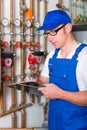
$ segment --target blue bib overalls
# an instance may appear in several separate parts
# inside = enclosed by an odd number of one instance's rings
[[[49,103],[48,121],[48,130],[87,130],[87,107],[85,106],[80,106],[62,99],[51,99]],[[72,59],[70,59],[56,58],[58,53],[59,49],[57,49],[56,48],[55,53],[52,58],[49,59],[49,75],[50,83],[53,83],[59,86],[61,89],[72,92],[76,92],[79,91],[76,79],[76,69],[78,60],[77,59],[79,52],[86,46],[85,44],[81,44],[76,50],[75,54],[73,55]]]

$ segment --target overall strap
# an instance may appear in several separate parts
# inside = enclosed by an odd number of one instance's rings
[[[55,49],[55,54],[54,52],[53,58],[56,58],[58,53],[60,49]]]
[[[84,44],[82,44],[76,49],[75,53],[72,58],[73,60],[73,58],[76,59],[77,58],[80,51],[86,46],[87,46],[87,45],[83,43]]]

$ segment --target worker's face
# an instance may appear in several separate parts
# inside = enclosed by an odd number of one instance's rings
[[[56,28],[52,30],[48,30],[45,32],[47,36],[49,42],[50,41],[52,43],[55,48],[61,48],[65,43],[67,39],[67,33],[65,27],[66,29],[66,25],[62,24],[64,25],[61,25]]]

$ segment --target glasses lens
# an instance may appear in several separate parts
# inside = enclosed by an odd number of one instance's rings
[[[66,24],[63,25],[57,29],[52,31],[55,32],[51,34],[52,33],[50,33],[52,36],[56,35],[58,31],[62,29]]]
[[[52,36],[56,35],[56,31],[54,30],[53,29],[50,33],[51,37]]]
[[[60,30],[67,24],[65,24],[63,25],[57,29],[55,30],[53,30],[47,33],[45,31],[44,35],[47,37],[48,34],[52,36],[55,36],[59,30]]]

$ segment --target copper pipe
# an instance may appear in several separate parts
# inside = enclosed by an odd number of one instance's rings
[[[25,126],[25,109],[22,109],[21,112],[21,128],[24,128]]]
[[[37,0],[37,10],[36,19],[39,20],[39,18],[40,8],[39,3],[40,5],[40,0]]]
[[[44,51],[47,52],[47,38],[46,37],[44,37]],[[47,114],[47,104],[45,104],[43,109],[44,109],[44,120],[45,120]],[[44,1],[44,17],[46,15],[46,12],[47,12],[47,1]],[[44,57],[44,60],[46,57]],[[45,55],[46,56],[46,55]]]
[[[36,9],[35,11],[35,6],[34,9],[33,9],[35,13],[36,10],[35,20],[39,22],[40,18],[39,14],[40,12],[40,0],[36,0]],[[34,41],[35,39],[35,43],[36,43],[40,41],[40,39],[38,35],[36,37],[35,35]],[[36,65],[36,70],[39,71],[39,64]],[[38,50],[41,48],[39,47],[38,49],[35,45],[35,51],[37,49]],[[36,76],[37,81],[38,80],[38,76]],[[34,3],[34,5],[35,5],[35,4]]]
[[[1,81],[1,85],[0,98],[0,113],[3,113],[4,111],[4,100],[3,87],[3,83]]]
[[[21,43],[21,80],[23,83],[23,79],[24,77],[23,78],[24,74],[24,47],[22,43],[24,42],[24,35],[20,37],[22,38],[20,39]],[[22,21],[23,24],[24,21],[24,12],[25,11],[21,10],[20,19]],[[21,103],[24,104],[24,98],[23,98],[25,94],[23,92],[22,95]],[[22,23],[22,27],[21,25],[20,30],[23,34],[24,31],[24,27]],[[24,4],[24,0],[19,1],[23,4]]]
[[[16,123],[16,121],[15,123],[16,117],[15,113],[14,111],[11,115],[12,119],[12,128],[17,128],[15,127]]]
[[[48,38],[44,37],[44,51],[47,52],[47,39]],[[44,1],[44,17],[46,15],[47,9],[47,1]]]
[[[12,109],[0,114],[0,117],[2,117],[10,114],[21,110],[31,106],[34,104],[31,102],[26,104],[18,106],[17,106],[13,108]]]
[[[62,4],[62,0],[58,0],[60,4],[61,6]]]
[[[15,0],[10,0],[10,23],[11,21],[10,26],[10,31],[13,32],[13,23],[12,25],[13,19],[13,8],[14,10],[13,5],[14,5],[13,1]],[[15,89],[11,88],[11,109],[15,107]],[[11,83],[14,83],[14,75],[15,77],[14,70],[14,60],[11,67]],[[13,36],[11,34],[10,39],[11,42],[9,43],[11,43],[10,48],[11,52],[14,52],[14,46],[12,44],[13,40]],[[12,128],[15,128],[15,113],[12,113]]]
[[[22,43],[24,42],[24,35],[22,35],[20,40],[21,42],[21,81],[23,81],[24,77],[24,62],[25,64],[24,59],[24,47]],[[20,19],[22,23],[22,27],[21,25],[20,30],[23,34],[24,32],[24,23],[23,25],[24,21],[24,15],[25,11],[24,13],[25,10],[23,10],[22,6],[24,6],[25,2],[24,4],[24,0],[20,0]],[[25,109],[21,110],[21,128],[24,128],[25,126],[25,110],[23,110]],[[21,92],[21,104],[22,106],[25,102],[25,92]]]
[[[32,9],[32,13],[34,16],[34,10],[33,6],[34,4],[34,0],[30,0],[30,8]],[[30,34],[33,34],[34,32],[34,30],[32,26],[30,29]],[[34,37],[32,36],[30,36],[30,42],[34,42]],[[32,17],[32,21],[33,23],[33,19]]]

